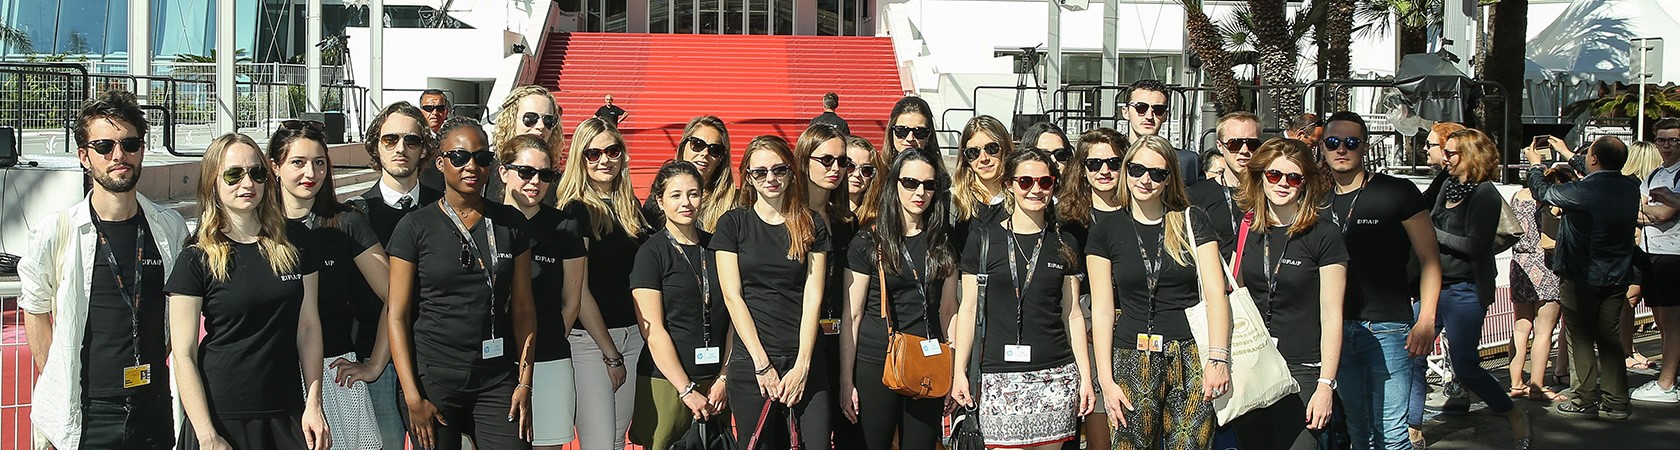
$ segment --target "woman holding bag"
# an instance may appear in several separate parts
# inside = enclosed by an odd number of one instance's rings
[[[932,339],[931,349],[915,348],[908,358],[931,356],[950,350],[937,344],[947,335],[943,326],[956,298],[955,257],[948,242],[949,199],[936,193],[950,180],[939,159],[917,148],[902,151],[884,175],[890,183],[880,196],[881,217],[872,230],[861,231],[851,244],[846,281],[848,302],[843,324],[840,365],[841,407],[847,419],[860,424],[866,450],[931,450],[940,436],[943,396],[916,399],[894,391],[883,383],[887,352],[894,339],[913,339],[918,344]],[[949,365],[942,372],[949,379]]]
[[[1210,448],[1216,418],[1212,400],[1230,392],[1230,315],[1217,239],[1206,215],[1190,207],[1174,149],[1164,139],[1148,136],[1135,143],[1124,158],[1125,186],[1120,201],[1127,217],[1108,221],[1104,229],[1093,230],[1086,248],[1086,263],[1089,268],[1096,363],[1111,423],[1118,428],[1112,441],[1114,449]],[[1208,350],[1207,363],[1199,353],[1185,310],[1205,301],[1207,305]],[[1116,308],[1128,312],[1117,317]]]

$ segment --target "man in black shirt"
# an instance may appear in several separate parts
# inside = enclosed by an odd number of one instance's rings
[[[132,93],[112,91],[84,105],[74,129],[78,160],[95,181],[87,199],[50,216],[32,228],[30,246],[18,268],[22,286],[19,308],[25,311],[25,324],[36,371],[41,373],[34,390],[33,427],[54,448],[170,449],[175,446],[170,387],[163,285],[189,233],[180,214],[161,207],[134,191],[142,171],[148,124]]]
[[[1247,169],[1247,164],[1261,144],[1259,117],[1251,112],[1241,111],[1226,114],[1218,119],[1216,127],[1217,147],[1226,167],[1213,182],[1192,184],[1188,189],[1192,202],[1208,214],[1213,230],[1219,241],[1222,256],[1228,259],[1233,255],[1236,243],[1235,231],[1240,225],[1244,211],[1235,203],[1235,198],[1241,187],[1240,183]]]
[[[1120,105],[1128,125],[1128,142],[1138,143],[1142,136],[1157,135],[1165,123],[1170,120],[1169,103],[1166,84],[1158,80],[1148,79],[1133,83],[1129,90],[1127,103]],[[1193,175],[1202,173],[1201,169],[1200,155],[1192,150],[1176,149],[1183,181],[1187,187],[1198,182],[1202,177]]]
[[[420,109],[424,112],[425,120],[429,130],[434,133],[438,131],[445,120],[450,117],[451,105],[443,91],[436,89],[428,89],[420,95]]]
[[[1347,428],[1356,448],[1393,448],[1408,440],[1421,441],[1422,390],[1426,388],[1413,358],[1430,354],[1437,333],[1435,315],[1441,284],[1438,246],[1427,204],[1414,184],[1388,175],[1365,171],[1363,157],[1370,147],[1365,119],[1353,112],[1340,112],[1330,115],[1318,147],[1322,159],[1330,169],[1336,188],[1327,211],[1334,225],[1342,228],[1349,258],[1344,314],[1343,348],[1338,381],[1347,416]],[[1408,263],[1413,254],[1421,264],[1417,286],[1409,286]]]
[[[831,125],[839,130],[842,135],[849,136],[851,135],[848,124],[844,119],[837,115],[836,110],[839,105],[839,99],[837,94],[833,92],[828,92],[823,96],[824,113],[812,119],[810,125],[823,124]]]
[[[605,105],[601,106],[593,115],[607,122],[616,126],[628,117],[628,112],[622,108],[613,104],[614,100],[612,95],[608,94],[604,98]]]
[[[1571,401],[1556,405],[1557,413],[1570,417],[1598,417],[1621,420],[1629,416],[1629,393],[1618,326],[1629,283],[1633,283],[1634,232],[1640,204],[1639,180],[1620,174],[1628,153],[1627,146],[1618,138],[1607,136],[1594,141],[1584,156],[1589,175],[1573,182],[1548,186],[1541,175],[1546,165],[1536,164],[1528,169],[1529,188],[1537,201],[1564,210],[1558,230],[1556,254],[1551,266],[1561,277],[1560,291],[1571,359]],[[1530,161],[1542,160],[1537,150],[1531,146],[1525,150]]]

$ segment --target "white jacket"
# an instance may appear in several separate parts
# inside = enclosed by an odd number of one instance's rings
[[[53,314],[52,340],[46,364],[34,387],[31,417],[35,432],[59,450],[80,448],[82,417],[81,349],[87,325],[87,307],[97,240],[88,198],[43,220],[31,228],[30,246],[17,266],[22,290],[18,303],[21,310],[31,314]],[[188,231],[181,215],[175,211],[164,209],[137,193],[137,200],[162,258],[166,279],[173,269],[175,260],[188,236]]]

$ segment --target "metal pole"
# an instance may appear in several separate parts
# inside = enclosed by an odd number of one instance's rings
[[[1636,81],[1639,87],[1638,94],[1638,108],[1634,139],[1636,141],[1643,140],[1645,135],[1643,131],[1644,127],[1647,74],[1647,56],[1651,48],[1647,46],[1647,38],[1636,39],[1640,56],[1639,70],[1636,77]]]
[[[1118,8],[1121,0],[1105,0],[1103,4],[1104,9],[1103,28],[1103,56],[1101,80],[1101,86],[1115,86],[1119,84],[1118,73],[1119,60],[1117,47],[1118,33]],[[1098,115],[1107,117],[1115,115],[1113,102],[1102,101],[1103,97],[1099,92],[1094,100],[1098,105]]]
[[[150,1],[130,1],[128,5],[128,73],[137,76],[150,76]],[[144,100],[149,94],[149,83],[142,79],[136,78],[133,93]]]
[[[1045,63],[1045,88],[1040,97],[1053,93],[1062,88],[1062,79],[1061,72],[1062,60],[1061,25],[1062,8],[1059,0],[1050,0],[1046,2],[1049,9],[1048,38],[1048,57]],[[1054,109],[1060,107],[1054,103],[1058,99],[1052,98],[1049,108]],[[1048,114],[1048,110],[1039,112]],[[1039,102],[1042,110],[1043,102]]]
[[[216,73],[215,77],[217,130],[218,134],[236,132],[236,102],[237,98],[235,74],[235,10],[236,0],[218,0],[216,14],[216,50],[215,55]]]
[[[323,108],[321,93],[322,88],[321,75],[321,49],[317,44],[322,40],[322,0],[308,0],[306,8],[306,36],[304,41],[308,44],[305,48],[306,82],[306,112],[320,112]]]
[[[384,0],[369,0],[370,53],[369,55],[370,69],[369,88],[371,101],[375,110],[383,108],[385,104],[383,100],[384,71],[383,60],[384,28],[383,30]]]

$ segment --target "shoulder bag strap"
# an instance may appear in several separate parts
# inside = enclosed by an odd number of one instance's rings
[[[1237,233],[1237,244],[1232,263],[1232,272],[1233,280],[1241,282],[1240,266],[1243,258],[1246,241],[1246,237],[1252,225],[1254,218],[1254,214],[1250,212],[1244,214],[1240,229]],[[1235,289],[1236,285],[1230,288]]]
[[[877,271],[875,274],[878,284],[880,294],[879,297],[881,316],[886,323],[887,334],[890,338],[896,330],[891,315],[891,307],[885,278],[886,276],[884,269],[883,255],[880,249],[882,248],[877,244]]]
[[[984,356],[984,342],[986,334],[986,311],[987,289],[989,274],[989,264],[988,255],[990,235],[989,230],[985,230],[981,237],[982,241],[979,263],[980,273],[976,275],[978,288],[977,296],[978,302],[977,307],[976,332],[970,356],[968,375],[972,393],[978,396],[981,361]]]

